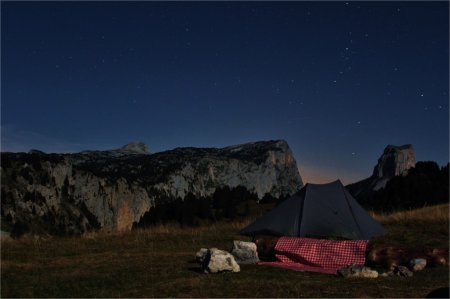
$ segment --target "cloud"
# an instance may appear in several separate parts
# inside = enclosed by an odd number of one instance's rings
[[[60,140],[29,130],[22,130],[14,125],[1,125],[1,152],[27,152],[31,149],[37,149],[46,152],[64,153],[80,151],[87,148],[86,145],[77,143],[69,142],[65,140]]]

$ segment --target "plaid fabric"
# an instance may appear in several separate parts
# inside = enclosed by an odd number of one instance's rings
[[[281,237],[278,241],[275,247],[277,262],[262,262],[258,264],[280,267],[301,271],[308,271],[332,274],[336,274],[337,269],[349,265],[354,264],[363,265],[365,262],[365,252],[368,240],[356,240],[336,241],[320,239],[285,237]]]

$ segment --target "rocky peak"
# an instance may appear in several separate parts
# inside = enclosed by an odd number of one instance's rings
[[[374,169],[373,177],[380,179],[389,179],[395,176],[402,175],[406,173],[408,169],[415,166],[416,160],[415,156],[415,152],[411,144],[407,144],[401,146],[389,145],[385,148],[383,153]]]
[[[133,141],[117,149],[100,151],[93,151],[89,150],[80,152],[79,154],[84,155],[93,159],[106,158],[118,158],[131,155],[149,155],[150,153],[149,148],[143,142],[139,141]]]
[[[384,188],[389,180],[396,176],[402,175],[406,175],[409,169],[415,166],[416,163],[415,152],[411,144],[407,144],[400,146],[390,145],[386,146],[375,167],[371,176],[365,179],[347,186],[348,190],[352,193],[353,196],[366,197],[373,193],[373,192]]]
[[[150,154],[149,148],[141,141],[134,141],[125,145],[118,149],[118,151],[123,153],[126,154]]]

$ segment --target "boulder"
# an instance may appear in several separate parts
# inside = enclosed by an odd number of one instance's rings
[[[338,274],[346,278],[360,277],[365,278],[377,278],[378,276],[378,272],[367,267],[360,265],[359,265],[354,264],[349,266],[341,268],[337,270]]]
[[[422,270],[426,267],[427,263],[426,259],[420,258],[414,258],[416,259],[412,259],[409,264],[410,267],[409,268],[413,271],[418,271]]]
[[[207,253],[202,263],[202,268],[205,273],[216,273],[224,271],[240,272],[240,268],[231,254],[225,251],[214,248],[210,248]]]
[[[208,249],[206,248],[202,248],[196,253],[195,257],[196,261],[202,263],[208,251]]]
[[[258,262],[260,262],[259,261],[256,244],[252,242],[248,242],[235,240],[236,241],[233,241],[234,246],[231,252],[231,253],[235,258],[236,262],[239,264],[254,264]]]

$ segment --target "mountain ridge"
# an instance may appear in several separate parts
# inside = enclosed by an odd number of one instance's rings
[[[92,151],[69,154],[17,153],[2,153],[2,199],[2,214],[10,225],[33,223],[43,231],[47,231],[52,227],[58,227],[63,234],[81,233],[93,229],[129,230],[145,213],[158,204],[184,198],[189,194],[199,198],[213,196],[216,191],[226,187],[231,189],[241,186],[259,199],[268,196],[279,198],[295,194],[303,185],[295,159],[286,141],[282,140],[273,140],[247,143],[242,145],[220,148],[176,148],[172,150],[150,154],[142,152],[145,147],[138,143],[138,152]]]

